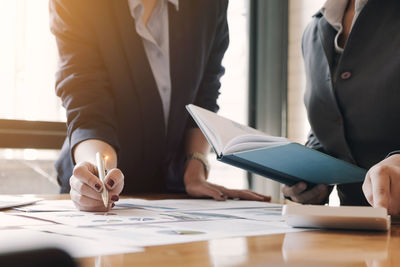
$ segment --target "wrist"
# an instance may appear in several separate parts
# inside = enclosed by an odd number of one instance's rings
[[[400,150],[395,150],[397,151],[393,151],[388,154],[385,158],[385,159],[390,157],[393,156],[400,156]]]
[[[187,168],[185,169],[184,178],[184,183],[186,187],[188,184],[192,184],[196,183],[200,181],[206,181],[206,178],[204,172],[203,166],[198,162],[194,161],[192,162],[187,164]]]
[[[191,181],[195,179],[201,179],[206,180],[208,176],[209,170],[210,169],[209,164],[206,158],[203,154],[198,153],[194,153],[187,156],[185,164],[185,170],[184,177],[185,183]]]
[[[78,164],[82,162],[89,162],[96,165],[96,160],[95,156],[97,152],[101,153],[107,158],[106,163],[106,168],[108,169],[117,168],[117,156],[116,152],[112,146],[105,142],[101,140],[95,139],[87,139],[77,144],[72,150],[72,152],[74,163]]]

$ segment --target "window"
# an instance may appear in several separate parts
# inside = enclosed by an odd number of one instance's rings
[[[48,0],[37,0],[33,1],[25,0],[0,1],[0,31],[3,37],[0,46],[0,79],[2,86],[0,89],[0,119],[7,119],[31,120],[52,121],[65,121],[65,113],[62,108],[59,101],[54,92],[54,74],[56,69],[57,59],[57,52],[54,38],[49,29]]]
[[[30,142],[23,136],[29,136],[30,132],[37,130],[41,131],[43,126],[47,131],[55,126],[62,137],[65,128],[62,124],[40,123],[39,128],[37,123],[28,121],[65,121],[65,114],[54,92],[54,74],[57,62],[57,52],[54,38],[50,32],[49,27],[48,0],[10,0],[8,1],[0,1],[0,31],[3,37],[0,46],[0,80],[2,85],[0,89],[0,123],[2,147],[9,145],[14,148],[23,146]],[[0,193],[58,193],[58,186],[53,165],[54,161],[58,156],[59,152],[53,149],[16,149],[6,148],[0,150]],[[43,137],[38,139],[47,141]]]
[[[65,122],[65,112],[55,94],[54,88],[57,63],[57,50],[54,38],[49,29],[48,0],[9,0],[0,2],[0,31],[3,37],[0,46],[0,80],[2,84],[0,91],[0,119],[6,119],[19,120],[14,123],[38,120],[42,121]],[[219,99],[220,114],[242,123],[247,123],[247,107],[248,25],[248,0],[243,1],[231,1],[228,10],[228,17],[230,29],[230,45],[223,62],[227,72],[222,79],[221,95]],[[59,190],[55,180],[55,172],[53,164],[60,152],[56,150],[28,149],[8,149],[0,149],[0,167],[2,171],[0,175],[0,193],[55,193]],[[216,161],[214,153],[210,159],[213,166],[211,173],[211,181],[230,187],[241,188],[247,188],[246,172]],[[2,126],[0,122],[0,133]]]
[[[309,126],[303,99],[305,84],[305,72],[303,64],[303,59],[301,49],[301,38],[305,28],[311,20],[313,14],[315,14],[324,4],[325,0],[289,0],[289,46],[288,51],[289,55],[288,70],[288,137],[292,140],[301,143],[305,143],[310,126]]]
[[[312,15],[316,13],[323,5],[326,0],[289,0],[289,42],[288,95],[288,137],[292,140],[304,144],[306,140],[310,125],[309,125],[303,100],[305,85],[305,72],[303,64],[303,60],[301,50],[301,39],[304,29],[311,20]],[[330,205],[339,205],[339,200],[336,189],[334,189],[330,196],[329,201]]]
[[[249,32],[248,26],[249,16],[249,1],[245,0],[239,1],[230,1],[228,9],[228,22],[230,30],[230,44],[222,63],[227,71],[221,80],[221,94],[218,100],[220,108],[219,115],[229,118],[243,124],[248,124],[248,88]],[[215,183],[223,185],[227,187],[241,189],[248,188],[247,176],[245,171],[218,161],[216,159],[215,153],[211,153],[208,158],[212,166],[211,168],[209,181]]]

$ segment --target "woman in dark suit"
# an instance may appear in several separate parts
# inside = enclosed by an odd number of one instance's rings
[[[381,1],[377,0],[328,0],[305,30],[302,43],[307,82],[305,98],[305,102],[312,131],[307,142],[309,146],[369,170],[363,183],[339,185],[338,192],[342,205],[370,205],[388,208],[391,214],[400,214],[400,107],[400,75],[400,1],[396,0]],[[291,187],[284,187],[283,191],[286,196],[298,202],[316,204],[325,202],[331,190],[326,186],[320,185],[308,190],[303,182]]]
[[[217,101],[220,85],[219,79],[224,72],[221,61],[229,43],[228,28],[226,17],[227,0],[108,0],[104,1],[90,0],[50,0],[51,28],[56,38],[60,56],[60,68],[57,74],[56,92],[61,98],[67,113],[68,136],[63,146],[61,156],[56,165],[62,192],[70,192],[71,198],[80,210],[109,210],[121,193],[170,192],[186,192],[195,197],[212,197],[217,200],[224,200],[228,197],[259,200],[270,199],[247,190],[232,190],[206,182],[209,168],[206,158],[209,148],[207,143],[200,131],[189,118],[185,108],[186,104],[193,103],[213,111],[218,111]],[[110,198],[110,204],[106,209],[101,200],[102,185],[96,176],[95,152],[101,152],[107,156],[106,165],[108,172],[105,182]]]

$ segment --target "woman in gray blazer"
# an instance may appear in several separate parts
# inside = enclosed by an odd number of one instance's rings
[[[396,0],[381,1],[377,0],[328,0],[305,30],[302,42],[307,81],[305,99],[311,130],[307,145],[314,148],[367,169],[369,169],[364,184],[348,184],[337,186],[342,205],[373,205],[387,208],[391,214],[400,214],[400,156],[398,152],[400,146],[400,1]],[[292,187],[283,187],[283,193],[295,201],[306,203],[325,203],[330,193],[330,187],[320,185],[307,191],[305,184],[300,183]]]

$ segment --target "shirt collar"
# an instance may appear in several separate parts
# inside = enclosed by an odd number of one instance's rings
[[[337,30],[340,30],[342,23],[343,17],[349,0],[327,0],[321,10],[321,12],[324,16],[327,21]],[[367,4],[368,0],[356,0],[355,5],[355,14],[356,14],[360,13],[364,6]]]
[[[141,0],[128,0],[129,5],[131,12],[131,13],[135,19],[136,19],[142,15],[143,11],[143,6]],[[179,0],[161,0],[162,1],[166,1],[174,5],[177,11],[179,10]]]
[[[346,9],[348,2],[348,0],[327,0],[321,10],[321,12],[324,16],[327,21],[337,30],[339,30],[341,26],[344,13]]]
[[[177,11],[179,10],[179,0],[167,0],[174,5]],[[368,0],[364,0],[366,1]]]
[[[362,12],[361,11],[367,3],[369,1],[367,0],[356,0],[355,8],[355,12],[358,13]]]

